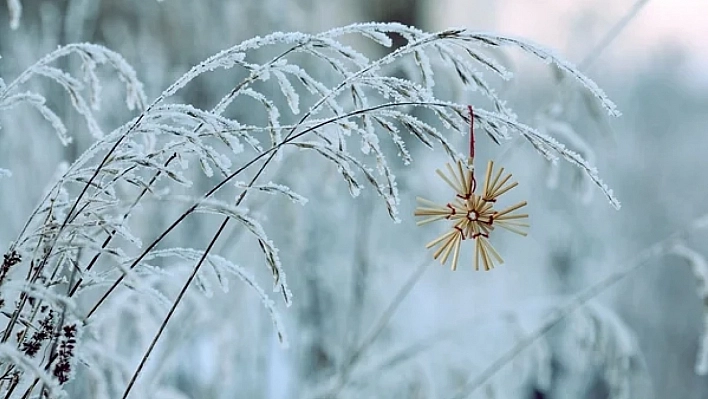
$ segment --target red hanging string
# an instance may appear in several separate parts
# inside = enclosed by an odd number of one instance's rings
[[[470,120],[470,139],[469,156],[472,160],[473,159],[475,154],[475,147],[474,126],[474,113],[473,109],[471,105],[468,105],[468,108]]]
[[[476,180],[474,174],[474,169],[472,164],[474,160],[475,152],[474,122],[474,113],[472,105],[468,105],[468,108],[470,120],[470,136],[469,157],[468,161],[472,171],[470,182],[471,192],[474,192],[476,189]]]

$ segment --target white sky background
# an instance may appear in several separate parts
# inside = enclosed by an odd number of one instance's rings
[[[562,55],[577,63],[596,46],[606,32],[630,10],[636,1],[632,0],[437,0],[426,13],[429,29],[441,29],[448,26],[462,26],[477,30],[491,30],[523,37],[556,50]],[[681,71],[692,84],[708,87],[708,1],[698,0],[648,0],[639,13],[599,59],[595,68],[610,68],[617,72],[640,69],[643,64],[657,60],[656,54],[660,51],[681,49],[685,58],[676,61]]]

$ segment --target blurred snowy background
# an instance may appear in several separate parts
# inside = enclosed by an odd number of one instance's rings
[[[416,194],[439,199],[448,191],[432,172],[446,162],[445,154],[411,146],[415,162],[409,167],[395,165],[402,197],[401,224],[392,224],[381,201],[369,190],[352,200],[331,165],[289,156],[271,177],[274,182],[288,184],[311,200],[304,208],[275,197],[257,206],[269,219],[269,234],[278,242],[294,295],[293,307],[281,309],[291,346],[281,350],[268,315],[253,292],[234,282],[230,293],[196,298],[169,330],[150,364],[144,381],[160,382],[165,397],[214,398],[292,398],[297,397],[426,398],[465,397],[492,364],[574,296],[618,270],[631,267],[637,253],[689,226],[708,211],[705,173],[708,169],[708,3],[689,0],[668,1],[378,0],[167,0],[25,0],[18,30],[12,30],[6,6],[0,6],[0,75],[8,81],[56,46],[74,42],[96,42],[122,54],[136,70],[151,99],[193,65],[220,50],[257,35],[292,30],[315,32],[353,22],[396,21],[433,31],[454,25],[518,35],[549,47],[581,67],[616,102],[624,116],[612,121],[557,75],[553,68],[514,51],[502,54],[518,76],[512,83],[496,82],[497,89],[524,121],[545,130],[592,160],[624,206],[616,212],[586,179],[568,165],[552,167],[519,140],[497,146],[480,136],[477,158],[500,160],[521,184],[512,196],[528,200],[532,226],[528,238],[507,235],[496,242],[507,262],[489,273],[473,272],[470,252],[466,252],[456,273],[431,261],[424,245],[439,232],[434,227],[416,228],[412,216]],[[597,295],[592,306],[579,309],[492,374],[471,397],[480,398],[641,398],[705,398],[708,394],[708,377],[696,372],[706,312],[693,270],[684,257],[657,253],[626,278]],[[88,134],[76,134],[74,142],[63,148],[33,111],[0,114],[0,168],[13,170],[13,177],[0,180],[0,246],[15,238],[61,161],[73,161],[93,141]],[[118,316],[105,336],[116,341],[116,351],[128,356],[125,373],[131,373],[159,323],[126,311]],[[236,79],[221,71],[199,79],[181,95],[196,106],[210,108]],[[107,106],[120,100],[119,84],[106,82],[100,123],[109,130],[132,117],[123,107]],[[245,266],[255,256],[252,242],[243,242],[236,230],[220,244],[219,254]],[[42,90],[72,130],[85,129],[57,87],[48,86]],[[170,239],[177,245],[199,245],[211,232],[198,218]],[[678,238],[693,255],[708,255],[706,232],[696,228]],[[173,217],[170,210],[156,210],[143,229],[158,229]],[[77,382],[73,388],[76,397],[90,397],[90,382]],[[455,136],[455,143],[464,147],[464,138]]]

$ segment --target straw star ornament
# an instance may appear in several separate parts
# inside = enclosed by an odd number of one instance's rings
[[[456,270],[462,241],[471,239],[475,241],[475,270],[479,270],[480,262],[487,271],[504,262],[502,258],[489,241],[489,237],[497,226],[524,236],[529,225],[525,221],[529,215],[515,212],[527,205],[526,200],[500,210],[495,207],[498,198],[519,184],[511,181],[512,174],[504,174],[504,168],[499,168],[495,173],[493,161],[488,162],[484,183],[480,194],[475,193],[477,186],[474,174],[474,138],[472,127],[470,131],[470,156],[466,164],[459,160],[455,165],[447,164],[448,175],[438,169],[437,173],[456,193],[455,200],[443,205],[418,197],[419,206],[413,215],[426,218],[418,221],[417,226],[440,220],[449,220],[452,224],[451,229],[426,245],[426,248],[438,247],[433,254],[433,259],[440,259],[441,264],[445,264],[452,254],[451,270]],[[470,106],[470,122],[472,126],[474,114]]]

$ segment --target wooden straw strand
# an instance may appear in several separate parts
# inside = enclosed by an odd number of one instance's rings
[[[468,185],[467,173],[463,170],[463,166],[461,161],[457,161],[457,167],[461,181],[463,189],[462,193],[464,197],[467,197],[471,192],[470,187]]]
[[[529,217],[529,214],[505,214],[503,215],[497,215],[493,218],[498,221],[505,221],[517,219],[525,219]]]
[[[496,213],[494,217],[495,219],[521,208],[527,205],[527,201],[523,201],[516,204]]]
[[[485,192],[485,196],[490,199],[494,199],[496,198],[493,194],[493,189],[496,185],[504,170],[504,169],[505,168],[501,167],[496,174],[489,186],[489,190]]]
[[[455,231],[453,230],[444,234],[430,242],[426,245],[426,249],[428,249],[449,238]]]
[[[450,180],[448,178],[440,169],[436,169],[436,173],[451,187],[452,187],[455,192],[461,192],[461,188],[454,183]]]
[[[486,196],[488,192],[491,175],[493,167],[493,161],[489,159],[488,163],[485,177],[485,181],[483,191],[483,195]]]
[[[461,178],[456,170],[450,163],[447,163],[446,166],[447,169],[450,174],[450,179],[452,179],[455,183],[458,188],[457,193],[461,193],[465,191],[464,178]]]
[[[455,245],[452,261],[451,268],[452,271],[455,271],[457,268],[457,266],[459,258],[461,243],[462,240],[456,240]]]
[[[487,248],[487,249],[497,261],[498,264],[503,264],[504,262],[503,258],[500,255],[493,246],[486,238],[483,242],[483,243]]]
[[[496,190],[495,194],[495,198],[500,196],[504,194],[510,190],[518,186],[518,182],[512,182],[512,183],[505,187],[501,187],[501,185],[500,184],[500,188]],[[511,178],[511,175],[508,175],[506,179]]]
[[[507,189],[501,192],[501,190],[503,186],[512,176],[511,174],[507,174],[501,181],[495,183],[495,184],[491,190],[491,194],[492,194],[494,198],[497,198],[505,192],[509,190]],[[519,183],[514,182],[513,184],[514,186]]]

